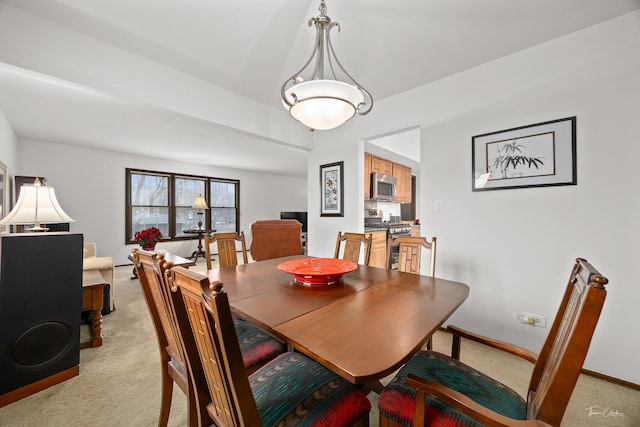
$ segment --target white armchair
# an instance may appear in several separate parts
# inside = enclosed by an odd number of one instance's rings
[[[109,256],[105,256],[97,257],[96,244],[92,242],[84,242],[83,261],[83,270],[98,270],[106,283],[110,284],[109,312],[115,309],[114,298],[114,288],[115,266],[113,257]]]

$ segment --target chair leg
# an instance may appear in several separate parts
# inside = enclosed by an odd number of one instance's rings
[[[169,375],[166,362],[162,363],[162,368],[161,403],[160,414],[158,424],[159,427],[166,427],[168,424],[169,414],[170,414],[173,386],[174,382],[170,375]]]
[[[452,344],[451,357],[455,359],[460,360],[461,339],[463,339],[458,335],[453,333]]]
[[[201,402],[197,393],[192,384],[190,383],[188,387],[187,395],[188,411],[188,427],[199,427],[211,425],[212,422],[206,410],[206,401]]]

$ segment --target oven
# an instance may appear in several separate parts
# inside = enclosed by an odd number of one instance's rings
[[[412,228],[411,224],[404,224],[399,222],[399,217],[391,217],[392,222],[383,222],[381,211],[371,210],[365,210],[365,233],[367,228],[382,229],[386,229],[386,236],[387,240],[391,237],[406,236],[410,236]],[[391,265],[391,269],[397,269],[398,259],[398,252],[399,248],[396,247],[392,249],[391,259],[392,257]]]
[[[405,224],[390,224],[390,225],[387,231],[387,240],[390,236],[393,240],[393,238],[401,236],[411,236],[411,225]],[[398,266],[399,252],[399,246],[391,247],[391,264],[390,268],[393,270],[397,270]]]

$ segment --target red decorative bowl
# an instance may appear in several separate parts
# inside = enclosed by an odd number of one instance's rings
[[[357,269],[358,265],[354,262],[340,259],[330,258],[302,258],[283,262],[277,266],[279,269],[292,275],[297,282],[307,285],[324,285],[333,284],[340,281],[344,275]]]

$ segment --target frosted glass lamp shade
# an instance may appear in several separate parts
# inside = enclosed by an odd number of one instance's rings
[[[295,85],[287,90],[285,94],[287,98],[293,105],[289,107],[283,100],[283,104],[292,117],[312,129],[325,130],[337,127],[353,117],[364,100],[363,94],[353,85],[334,80],[310,80]]]

